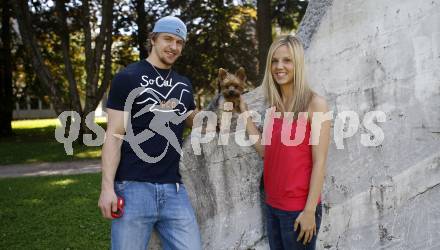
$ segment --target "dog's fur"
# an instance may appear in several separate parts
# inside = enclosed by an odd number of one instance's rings
[[[218,93],[214,99],[209,105],[207,109],[216,112],[217,116],[217,133],[220,129],[222,114],[224,112],[232,112],[231,130],[235,130],[237,117],[240,112],[240,95],[244,93],[246,88],[248,85],[246,81],[247,77],[244,68],[240,67],[234,74],[230,73],[223,68],[219,68],[218,73],[217,83]],[[224,103],[228,102],[232,104],[232,106],[229,106],[225,109]]]
[[[228,73],[227,71],[222,68],[219,69],[217,82],[218,90],[224,98],[225,102],[233,102],[233,107],[232,112],[240,112],[240,95],[244,92],[246,85],[246,76],[244,68],[240,67],[235,74]],[[219,106],[220,110],[223,106]]]

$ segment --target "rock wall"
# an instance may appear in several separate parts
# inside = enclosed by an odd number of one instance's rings
[[[191,143],[194,139],[194,134],[190,135],[185,142],[183,149],[184,153],[181,161],[180,170],[197,216],[198,222],[200,226],[203,244],[203,249],[211,250],[234,249],[268,249],[262,215],[262,198],[260,193],[263,165],[262,161],[252,146],[239,146],[236,141],[236,133],[232,132],[224,137],[229,139],[226,145],[220,145],[218,132],[210,142],[200,144],[200,152],[194,151]],[[251,109],[264,109],[261,104],[264,99],[258,89],[245,95]]]
[[[440,1],[381,0],[335,0],[331,3],[327,1],[311,1],[299,33],[305,42],[309,82],[316,91],[326,97],[335,114],[348,110],[356,111],[361,122],[358,133],[342,142],[345,149],[337,149],[333,140],[329,153],[328,172],[324,190],[325,212],[319,239],[320,249],[440,249],[440,243],[440,198],[440,14]],[[385,112],[387,121],[378,124],[384,132],[384,142],[375,147],[366,147],[361,144],[361,133],[369,133],[361,123],[367,111],[378,110]],[[308,15],[325,12],[318,21]]]
[[[318,249],[440,249],[440,241],[440,99],[440,0],[413,1],[409,0],[311,0],[297,36],[305,43],[308,79],[312,88],[325,97],[334,113],[334,121],[342,111],[353,111],[360,117],[357,133],[339,142],[343,143],[336,148],[334,132],[329,152],[327,175],[323,193],[324,213],[318,241]],[[195,210],[201,230],[204,249],[268,249],[261,209],[260,184],[262,164],[252,147],[241,147],[235,143],[231,133],[229,145],[218,145],[218,136],[208,143],[201,145],[201,155],[195,155],[190,144],[191,136],[186,140],[181,165],[181,171]],[[361,144],[361,135],[370,133],[362,123],[368,111],[383,111],[386,117],[384,122],[374,121],[384,133],[384,140],[380,145],[368,147]],[[260,87],[245,96],[250,108],[264,114],[264,104]]]

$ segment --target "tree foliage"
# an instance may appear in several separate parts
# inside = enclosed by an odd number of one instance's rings
[[[265,57],[271,41],[273,25],[287,31],[293,29],[299,24],[307,5],[307,1],[281,1],[265,0],[236,2],[231,0],[216,0],[212,1],[194,0],[185,1],[171,0],[136,0],[132,1],[120,0],[61,0],[57,1],[41,0],[10,0],[19,29],[20,36],[11,47],[16,47],[14,71],[13,79],[23,85],[17,84],[16,94],[24,90],[40,95],[48,95],[58,114],[65,110],[75,110],[81,114],[85,114],[95,109],[104,94],[113,75],[121,68],[139,59],[147,57],[146,42],[148,33],[152,31],[154,22],[165,15],[177,15],[188,25],[188,39],[181,57],[174,67],[178,72],[189,77],[192,80],[196,95],[212,95],[215,90],[213,83],[220,67],[233,71],[241,66],[245,67],[249,81],[255,85],[259,84],[258,72],[262,66],[257,66]],[[258,19],[260,13],[265,13],[265,18]]]

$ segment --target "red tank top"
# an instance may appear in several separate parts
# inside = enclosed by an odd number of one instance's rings
[[[301,118],[288,124],[286,120],[288,128],[286,135],[290,135],[290,140],[295,141],[295,145],[285,145],[282,141],[281,137],[283,122],[283,118],[274,118],[271,143],[265,146],[264,161],[264,186],[266,197],[266,201],[270,206],[284,210],[291,211],[298,211],[304,209],[307,200],[313,163],[312,158],[312,147],[309,143],[311,127],[306,118]],[[298,129],[298,135],[295,134]],[[298,138],[300,143],[298,144]]]

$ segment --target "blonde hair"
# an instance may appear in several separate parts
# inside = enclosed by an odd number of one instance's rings
[[[276,38],[274,42],[270,46],[266,62],[265,72],[262,84],[264,91],[266,100],[270,107],[276,107],[277,111],[286,112],[294,112],[294,119],[297,119],[299,112],[307,112],[308,106],[314,94],[314,93],[307,84],[305,76],[305,63],[303,46],[297,37],[290,35],[284,35]],[[272,75],[271,68],[273,55],[276,49],[281,46],[286,46],[290,52],[292,62],[294,63],[293,78],[293,82],[292,86],[293,90],[293,97],[290,103],[287,107],[283,104],[282,95],[280,87],[274,80]]]

